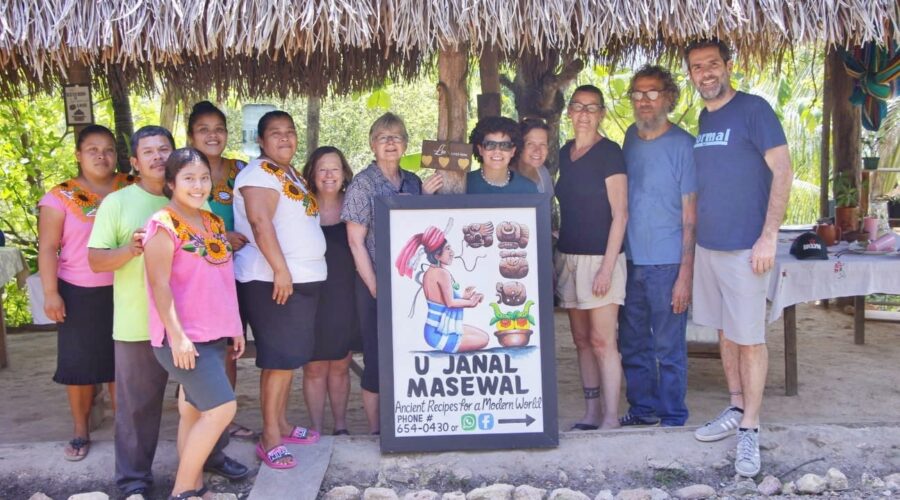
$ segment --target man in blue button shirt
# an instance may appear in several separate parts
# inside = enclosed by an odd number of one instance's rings
[[[630,91],[635,121],[626,132],[623,149],[628,179],[628,202],[630,215],[627,228],[628,270],[625,303],[620,315],[619,344],[626,381],[626,394],[630,408],[620,420],[622,426],[658,425],[683,426],[689,416],[685,401],[687,378],[686,323],[692,285],[695,239],[696,199],[696,179],[693,153],[694,137],[667,119],[681,93],[670,72],[658,66],[644,66],[632,77]]]

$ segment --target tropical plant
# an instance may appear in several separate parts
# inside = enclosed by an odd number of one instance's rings
[[[849,173],[845,171],[839,171],[834,178],[834,193],[835,203],[837,207],[857,207],[859,195],[859,190],[855,185]]]

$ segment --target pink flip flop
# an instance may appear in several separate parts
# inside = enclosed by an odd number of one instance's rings
[[[295,426],[288,436],[283,436],[283,442],[291,444],[313,444],[319,441],[320,437],[319,433],[313,430],[298,426]]]
[[[275,469],[289,469],[295,467],[297,463],[293,456],[284,445],[278,445],[267,451],[265,451],[261,442],[256,445],[256,454],[268,467]],[[288,463],[279,463],[276,461],[286,457],[290,457],[292,461]]]

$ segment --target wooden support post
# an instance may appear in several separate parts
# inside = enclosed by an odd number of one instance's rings
[[[501,115],[501,93],[499,69],[499,55],[496,49],[489,47],[483,50],[479,63],[479,70],[481,86],[481,93],[478,97],[478,118],[481,119],[487,117]]]
[[[2,289],[0,289],[0,369],[8,368],[8,357],[6,339],[6,329],[3,301],[2,297],[3,293]]]
[[[784,345],[785,367],[785,392],[786,396],[796,396],[798,393],[798,371],[797,348],[796,315],[796,305],[787,306],[783,311],[784,317]]]
[[[831,216],[829,208],[829,182],[831,171],[831,117],[833,104],[832,87],[830,76],[832,69],[831,65],[827,62],[823,66],[823,93],[821,139],[820,166],[820,200],[819,218],[825,218]]]
[[[865,345],[865,296],[854,296],[854,343],[858,345]]]
[[[829,71],[832,93],[832,109],[831,113],[832,123],[831,131],[834,172],[847,172],[857,188],[859,188],[859,175],[861,163],[861,119],[860,108],[852,104],[849,100],[854,88],[853,79],[846,73],[839,55],[836,50],[831,50],[825,63],[830,66]]]
[[[91,78],[90,69],[78,59],[73,57],[72,61],[66,69],[67,77],[67,84],[84,85],[90,87],[91,83]],[[73,131],[76,137],[88,125],[73,125]]]
[[[320,126],[320,114],[322,97],[318,96],[309,96],[307,101],[306,120],[306,155],[307,157],[318,147]]]
[[[438,140],[465,142],[466,138],[468,99],[467,83],[468,65],[468,53],[464,45],[453,49],[441,50],[438,56],[438,68],[439,78],[438,89],[439,99]],[[441,194],[464,194],[466,187],[464,172],[456,172],[444,170],[437,171],[443,178],[443,186],[440,191]]]

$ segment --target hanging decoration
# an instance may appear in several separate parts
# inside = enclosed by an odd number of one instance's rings
[[[886,46],[880,46],[873,42],[868,42],[849,51],[839,48],[847,73],[856,80],[855,88],[850,100],[853,104],[862,106],[862,124],[869,131],[879,131],[882,119],[887,115],[887,100],[900,95],[900,48],[895,40],[891,39]]]

